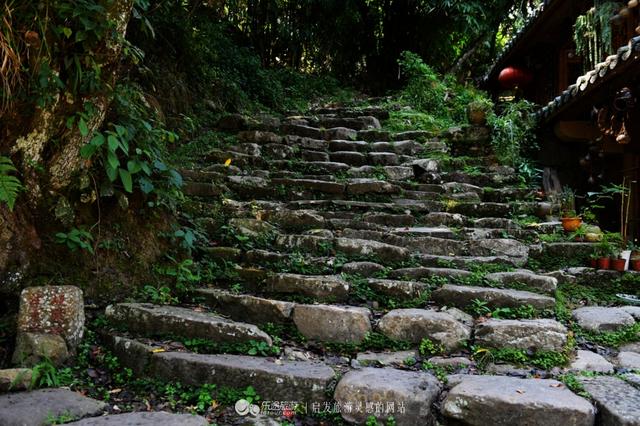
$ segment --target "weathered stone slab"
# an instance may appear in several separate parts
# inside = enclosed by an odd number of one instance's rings
[[[635,323],[633,316],[620,308],[614,308],[594,306],[575,309],[573,312],[573,317],[577,322],[579,326],[586,330],[598,332],[606,332],[615,331]]]
[[[511,307],[513,308],[526,305],[530,305],[539,310],[553,310],[555,306],[555,298],[524,291],[484,287],[462,286],[446,284],[434,292],[432,296],[434,300],[440,304],[462,308],[469,306],[477,299],[487,302],[489,306],[494,308],[503,307]]]
[[[395,194],[400,192],[400,188],[397,186],[384,181],[362,178],[360,179],[351,179],[347,182],[346,189],[347,193],[351,195],[374,194]]]
[[[245,320],[255,324],[276,323],[282,323],[288,321],[291,317],[292,310],[295,304],[290,302],[262,298],[249,295],[239,294],[232,293],[218,289],[197,289],[196,293],[204,298],[209,305],[218,312],[230,317],[237,321]]]
[[[63,389],[43,389],[27,392],[11,393],[0,396],[0,426],[41,426],[46,423],[48,419],[54,419],[62,415],[68,416],[78,419],[89,416],[98,416],[108,407],[106,403],[85,397],[78,393]]]
[[[403,300],[417,298],[428,288],[423,283],[412,281],[389,280],[385,279],[368,279],[368,284],[376,293]]]
[[[405,248],[375,241],[347,238],[336,238],[335,245],[336,250],[350,256],[359,256],[366,257],[371,256],[383,262],[400,262],[409,257],[409,251]]]
[[[477,426],[494,425],[525,426],[548,426],[552,425],[577,426],[593,426],[595,419],[595,410],[587,400],[574,394],[561,383],[554,380],[526,379],[501,376],[478,376],[458,375],[449,377],[449,383],[452,387],[442,404],[442,414],[449,420],[460,424]]]
[[[288,293],[299,294],[320,299],[331,299],[337,301],[343,301],[348,297],[349,289],[349,283],[345,281],[339,276],[328,275],[324,276],[311,276],[295,274],[281,273],[283,274],[277,274],[268,280],[267,287],[269,291],[279,293]]]
[[[131,413],[120,414],[84,419],[76,422],[68,423],[66,425],[81,426],[178,426],[206,426],[210,423],[203,417],[190,414],[176,414],[164,412],[135,412]]]
[[[122,303],[106,307],[106,318],[116,324],[126,326],[128,331],[138,334],[147,335],[172,335],[193,338],[202,338],[222,342],[245,342],[250,340],[261,341],[271,345],[271,338],[257,327],[255,325],[232,321],[216,315],[180,307],[164,306],[142,303]]]
[[[567,330],[565,326],[555,320],[549,319],[525,320],[505,320],[491,319],[476,325],[475,334],[475,342],[479,347],[500,348],[513,348],[526,350],[543,351],[562,351],[567,341]]]
[[[429,373],[404,371],[387,368],[365,368],[347,373],[339,382],[334,395],[335,400],[340,403],[342,408],[341,413],[343,418],[349,422],[364,424],[369,415],[374,415],[378,420],[383,421],[392,416],[396,420],[398,425],[425,426],[435,425],[435,417],[431,406],[441,392],[441,386],[436,378]],[[366,413],[366,403],[374,403],[383,408],[372,413]],[[390,413],[390,406],[393,402],[394,410]]]
[[[640,390],[620,379],[616,377],[605,376],[593,377],[584,377],[578,376],[578,379],[582,384],[586,392],[590,394],[595,403],[598,410],[598,416],[599,424],[606,426],[636,426],[640,424]]]
[[[42,287],[30,287],[23,290],[20,297],[20,305],[17,332],[54,334],[62,336],[65,340],[69,348],[73,351],[81,341],[83,335],[85,318],[83,295],[82,290],[73,286],[46,286]]]
[[[371,313],[369,309],[349,306],[317,305],[299,305],[294,308],[293,315],[293,320],[297,328],[305,337],[309,339],[327,342],[348,343],[359,343],[363,341],[366,336],[371,330]]]
[[[613,373],[614,369],[613,364],[612,364],[599,354],[590,351],[582,350],[578,350],[576,358],[570,365],[570,370],[577,371],[590,371],[598,373],[604,373],[606,374]]]
[[[119,336],[111,335],[106,337],[107,343],[111,351],[118,359],[121,363],[131,369],[136,376],[141,376],[145,373],[146,369],[150,363],[154,347],[147,345],[136,340]]]
[[[364,261],[366,262],[352,262],[344,264],[341,271],[342,273],[347,274],[359,275],[363,277],[370,277],[385,270],[385,267],[377,263]]]
[[[471,334],[471,329],[458,321],[452,316],[447,313],[421,309],[397,309],[391,311],[382,317],[378,325],[379,330],[388,337],[397,340],[418,343],[424,338],[428,338],[435,342],[443,345],[446,351],[454,351],[462,347]]]
[[[528,287],[533,288],[545,293],[554,294],[557,287],[558,281],[556,278],[548,276],[543,276],[525,272],[499,272],[499,273],[486,274],[485,278],[491,281],[494,281],[503,285],[508,286],[516,284],[523,284]]]
[[[620,367],[631,370],[640,370],[640,354],[633,352],[620,352],[615,359],[616,364]]]
[[[390,273],[390,278],[402,278],[416,280],[427,279],[434,277],[440,277],[452,280],[456,280],[463,279],[472,275],[470,271],[448,268],[415,267],[417,268],[404,268],[395,270]]]
[[[31,367],[45,359],[49,359],[54,365],[59,366],[63,364],[70,356],[66,343],[62,336],[54,334],[19,332],[16,339],[16,344],[12,360],[13,364],[22,366]]]
[[[155,377],[170,381],[179,381],[187,385],[198,386],[208,383],[215,383],[219,386],[229,386],[240,390],[252,385],[258,394],[265,400],[282,401],[297,401],[310,403],[325,401],[327,397],[324,391],[334,378],[334,371],[324,363],[274,360],[266,358],[237,355],[207,355],[179,352],[155,353],[152,358],[151,372]]]

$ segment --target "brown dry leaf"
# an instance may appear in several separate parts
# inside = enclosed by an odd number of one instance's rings
[[[565,386],[561,383],[557,383],[555,384],[551,384],[550,387],[554,387],[559,388]]]
[[[520,389],[516,389],[516,392],[520,394],[524,394],[525,392],[525,391]]]
[[[117,388],[115,389],[109,390],[110,395],[111,394],[119,393],[123,390],[119,388]]]

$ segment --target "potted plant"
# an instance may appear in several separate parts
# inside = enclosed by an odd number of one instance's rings
[[[488,113],[492,110],[493,106],[492,102],[487,99],[477,99],[477,100],[470,102],[467,107],[467,112],[469,123],[476,126],[484,126],[487,121],[487,117]]]
[[[611,255],[613,251],[611,243],[609,242],[607,238],[603,238],[599,243],[596,252],[597,256],[597,268],[600,269],[606,270],[610,269],[610,265]]]
[[[621,257],[620,253],[616,253],[612,256],[610,265],[612,269],[619,272],[623,272],[625,269],[626,263],[626,259]]]
[[[629,241],[628,244],[627,249],[630,250],[630,254],[629,269],[636,271],[640,271],[640,251],[633,241]]]
[[[600,257],[599,253],[595,252],[593,253],[591,253],[589,257],[589,266],[592,268],[596,269],[598,266],[598,258]]]
[[[563,228],[566,232],[574,232],[582,225],[582,219],[577,214],[575,210],[575,192],[570,188],[564,187],[560,195],[561,220]]]

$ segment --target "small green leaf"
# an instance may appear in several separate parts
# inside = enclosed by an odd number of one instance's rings
[[[97,149],[97,146],[96,146],[92,144],[85,144],[80,150],[80,154],[82,158],[87,159],[91,158]]]
[[[85,121],[84,118],[80,118],[78,122],[78,127],[80,132],[83,137],[85,137],[89,134],[89,130]]]
[[[70,38],[72,34],[72,32],[71,28],[66,27],[62,27],[60,28],[62,32],[66,38]]]
[[[130,193],[133,191],[132,179],[131,175],[127,170],[123,169],[119,169],[119,172],[120,178],[126,191]]]
[[[110,181],[113,182],[117,179],[118,175],[118,169],[116,168],[112,168],[108,165],[107,164],[106,171]]]
[[[118,139],[113,135],[109,135],[107,139],[108,140],[108,144],[109,150],[115,152],[120,144],[119,143]]]
[[[108,163],[111,168],[116,169],[120,166],[120,162],[116,154],[112,151],[108,151],[107,156]]]

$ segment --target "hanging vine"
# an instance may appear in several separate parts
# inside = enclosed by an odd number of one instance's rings
[[[607,55],[611,53],[612,45],[612,36],[611,17],[621,8],[621,4],[617,2],[605,1],[595,1],[595,5],[585,14],[578,17],[574,26],[574,33],[573,35],[576,46],[576,53],[584,58],[585,71],[591,69]]]

